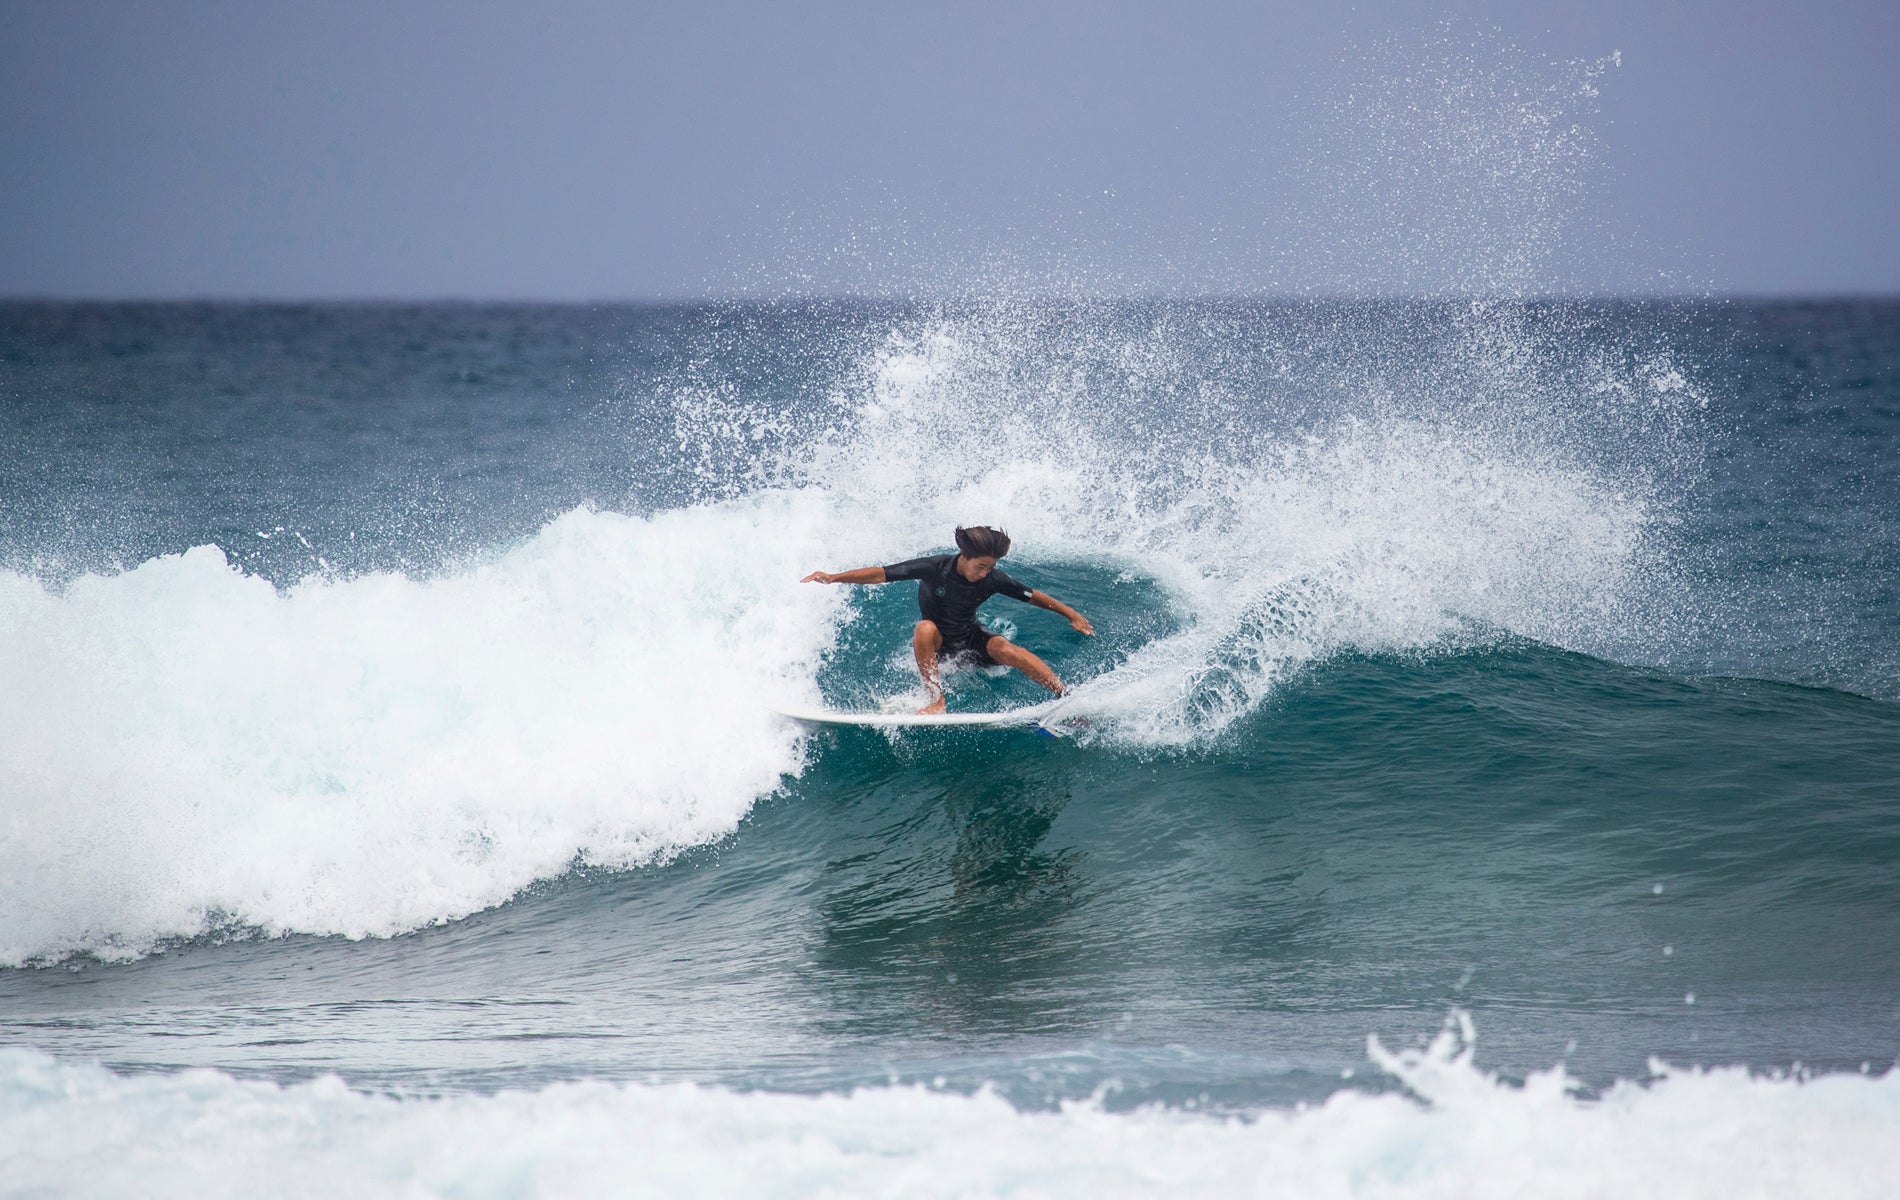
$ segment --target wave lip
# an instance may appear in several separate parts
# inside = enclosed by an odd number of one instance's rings
[[[1900,1115],[1900,1076],[1765,1077],[1737,1068],[1662,1073],[1648,1084],[1620,1082],[1596,1099],[1581,1098],[1560,1066],[1512,1086],[1472,1065],[1469,1023],[1462,1020],[1427,1047],[1393,1054],[1372,1043],[1373,1061],[1415,1097],[1343,1087],[1320,1106],[1240,1118],[1157,1107],[1113,1114],[1097,1102],[1070,1103],[1053,1112],[1019,1111],[990,1091],[963,1095],[902,1086],[803,1096],[689,1085],[566,1083],[535,1091],[409,1099],[354,1092],[333,1076],[289,1087],[203,1070],[125,1077],[18,1049],[0,1051],[0,1156],[13,1186],[77,1196],[415,1195],[536,1196],[622,1191],[630,1180],[663,1195],[896,1195],[1460,1197],[1576,1196],[1875,1197],[1888,1191],[1890,1133]]]

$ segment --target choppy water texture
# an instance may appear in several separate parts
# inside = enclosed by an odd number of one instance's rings
[[[1869,1164],[1895,1105],[1888,1069],[1900,1046],[1900,304],[1457,303],[805,305],[681,309],[0,305],[0,1040],[0,1154],[160,1138],[184,1188],[205,1165],[190,1129],[226,1128],[227,1191],[240,1195],[285,1163],[347,1174],[364,1193],[581,1186],[625,1165],[586,1146],[595,1126],[674,1120],[698,1132],[639,1153],[682,1192],[744,1169],[782,1176],[791,1192],[1297,1187],[1319,1194],[1472,1194],[1472,1124],[1523,1131],[1498,1187],[1654,1185],[1664,1131],[1746,1191],[1748,1153],[1785,1166],[1823,1132]],[[984,615],[1081,686],[1068,733],[804,731],[770,715],[773,702],[867,705],[910,692],[911,588],[825,589],[798,577],[946,549],[956,522],[1008,527],[1011,572],[1088,613],[1100,637],[1000,599]],[[1021,677],[955,673],[952,704],[985,709],[1034,699]],[[1454,1010],[1476,1026],[1418,1050]],[[492,1137],[527,1143],[505,1163],[476,1148]]]

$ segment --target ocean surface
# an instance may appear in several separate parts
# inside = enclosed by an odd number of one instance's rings
[[[724,1195],[1877,1196],[1900,1190],[1900,695],[1900,302],[1069,303],[1007,300],[634,307],[0,303],[0,1192],[10,1195]],[[801,576],[946,551],[957,523],[1007,528],[1010,573],[1089,615],[1093,640],[1046,612],[994,598],[983,615],[1077,686],[1060,732],[810,730],[774,716],[773,704],[921,704],[908,647],[914,589],[800,585]],[[948,678],[953,709],[992,710],[1038,699],[1022,676],[964,668]]]

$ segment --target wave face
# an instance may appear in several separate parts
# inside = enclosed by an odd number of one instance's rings
[[[0,601],[0,1007],[27,1046],[147,1070],[207,1065],[294,1080],[328,1069],[364,1085],[485,1091],[591,1077],[814,1093],[942,1079],[1036,1112],[1103,1092],[1104,1111],[1195,1103],[1247,1113],[1331,1096],[1369,1031],[1396,1038],[1458,1005],[1476,1012],[1503,1075],[1518,1080],[1558,1059],[1593,1088],[1641,1076],[1646,1058],[1844,1072],[1893,1059],[1900,707],[1894,539],[1900,322],[1892,306],[1758,307],[1458,302],[1423,305],[997,304],[608,310],[13,306],[0,310],[8,351]],[[821,588],[800,576],[940,551],[959,522],[1008,528],[1011,572],[1089,613],[1099,637],[999,599],[984,616],[1079,686],[1068,736],[812,733],[772,717],[773,703],[877,704],[913,695],[910,589]],[[1022,677],[964,669],[949,680],[958,708],[1000,708],[1036,698]]]
[[[1340,653],[1414,652],[1511,634],[1598,653],[1655,640],[1643,620],[1675,595],[1657,529],[1694,391],[1649,360],[1616,375],[1575,327],[1482,306],[1393,312],[1007,309],[898,315],[873,339],[875,314],[852,314],[862,345],[814,386],[777,398],[742,387],[750,360],[792,339],[770,325],[710,367],[691,362],[661,373],[651,401],[625,417],[635,431],[665,430],[670,468],[640,482],[679,499],[641,517],[575,509],[513,543],[410,571],[377,569],[390,546],[357,548],[359,525],[388,525],[371,504],[309,531],[265,515],[237,536],[50,585],[30,571],[0,575],[0,665],[17,684],[4,699],[0,784],[17,798],[1,864],[9,893],[0,962],[47,961],[78,951],[115,958],[215,929],[381,936],[461,917],[578,865],[629,867],[720,838],[805,760],[797,735],[769,716],[769,701],[804,698],[824,654],[848,642],[824,677],[834,699],[861,703],[908,686],[899,605],[795,584],[809,567],[891,561],[941,546],[959,521],[1013,529],[1030,577],[1057,580],[1104,619],[1101,649],[1082,649],[1023,612],[993,614],[1081,675],[1091,738],[1126,749],[1205,746],[1260,706],[1293,671]],[[309,557],[274,580],[241,567],[275,542]],[[1503,371],[1515,356],[1549,365]],[[1357,379],[1389,358],[1406,366]]]

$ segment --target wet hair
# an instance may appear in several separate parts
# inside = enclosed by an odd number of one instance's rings
[[[1006,532],[985,526],[959,527],[955,530],[955,540],[959,549],[965,556],[1002,558],[1009,552],[1011,541]]]

